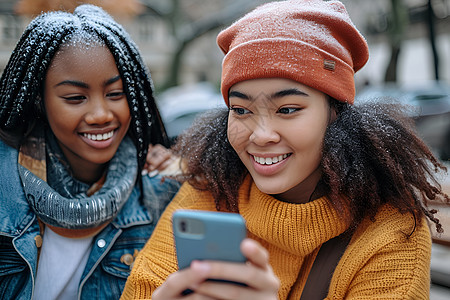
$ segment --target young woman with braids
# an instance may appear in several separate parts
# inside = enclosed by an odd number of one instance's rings
[[[395,104],[354,104],[354,74],[368,61],[368,48],[365,40],[352,23],[342,3],[335,1],[308,0],[275,1],[257,8],[220,33],[216,41],[225,55],[222,66],[222,94],[229,109],[207,115],[198,121],[179,141],[175,148],[186,164],[184,169],[187,180],[163,214],[151,238],[137,258],[121,298],[180,299],[187,288],[193,291],[186,299],[429,299],[431,238],[427,218],[441,231],[440,223],[426,207],[428,200],[450,201],[434,178],[437,171],[446,170],[418,137],[403,108]],[[214,261],[193,261],[189,268],[178,270],[171,225],[171,214],[179,208],[241,213],[246,221],[249,237],[241,245],[241,250],[248,260],[244,265]],[[242,282],[245,286],[215,281],[206,281],[207,277]]]
[[[122,27],[100,8],[90,5],[81,5],[72,13],[52,12],[37,17],[27,27],[13,52],[0,81],[0,125],[1,129],[0,158],[0,299],[117,299],[120,295],[136,255],[151,234],[161,213],[180,186],[176,181],[167,179],[162,184],[161,177],[141,176],[141,169],[153,159],[145,160],[150,143],[169,147],[167,136],[152,94],[151,78],[134,43]]]

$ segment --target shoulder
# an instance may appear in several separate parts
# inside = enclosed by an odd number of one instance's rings
[[[370,240],[372,245],[376,242],[381,247],[384,245],[392,243],[399,243],[412,246],[417,243],[417,247],[431,248],[431,237],[429,228],[426,219],[416,220],[412,214],[408,213],[402,213],[397,209],[389,205],[385,205],[381,207],[376,215],[374,220],[368,219],[364,220],[355,232],[355,239],[361,242]]]
[[[6,178],[3,176],[8,176],[12,175],[11,170],[12,169],[17,171],[17,167],[14,167],[17,165],[18,157],[18,150],[8,145],[3,141],[0,138],[0,169],[1,179]]]
[[[1,202],[0,213],[0,220],[2,220],[0,227],[0,231],[12,235],[17,235],[17,233],[27,227],[29,223],[34,217],[34,213],[29,205],[24,193],[22,183],[20,179],[17,165],[18,153],[17,149],[9,146],[0,139],[0,198]]]
[[[4,200],[5,201],[10,200],[14,202],[18,199],[23,197],[23,193],[22,184],[19,176],[17,164],[18,156],[18,151],[14,148],[10,147],[1,140],[0,141],[0,198],[3,202],[1,203],[5,204]]]
[[[382,252],[391,251],[392,256],[399,255],[399,259],[408,257],[412,259],[418,258],[417,262],[423,259],[429,260],[431,253],[431,235],[426,219],[416,220],[412,214],[408,213],[401,213],[395,208],[389,205],[384,205],[379,210],[374,220],[368,218],[364,220],[356,230],[348,248],[349,252],[353,251],[363,257],[362,260],[369,260],[373,255],[377,255]]]
[[[169,232],[171,232],[171,221],[173,212],[179,209],[209,210],[216,211],[214,200],[212,196],[209,192],[205,191],[200,191],[193,187],[193,186],[186,182],[181,187],[176,195],[173,199],[167,206],[167,207],[162,214],[157,226],[162,227]]]
[[[10,158],[17,158],[18,152],[18,150],[17,149],[12,147],[6,143],[6,142],[1,139],[0,140],[0,152],[2,155],[2,160],[4,160]]]
[[[184,182],[173,201],[173,206],[178,208],[189,209],[214,210],[216,210],[215,202],[213,197],[211,193],[207,190],[201,190],[195,187],[188,182]]]
[[[416,221],[410,213],[402,213],[388,205],[381,207],[374,220],[364,220],[355,232],[350,243],[340,261],[333,277],[332,286],[339,290],[339,284],[343,290],[347,290],[346,295],[387,295],[401,294],[416,299],[422,299],[429,289],[431,249],[431,235],[425,218]],[[345,281],[346,287],[342,285],[339,281]]]
[[[148,199],[161,198],[167,198],[172,199],[173,197],[178,191],[181,185],[179,181],[164,176],[158,175],[153,177],[147,176],[142,176],[144,198]]]

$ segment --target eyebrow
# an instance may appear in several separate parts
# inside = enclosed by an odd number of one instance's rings
[[[54,87],[56,87],[64,85],[70,85],[79,87],[84,88],[88,88],[88,85],[86,83],[78,81],[70,80],[65,80],[56,84]]]
[[[56,84],[55,87],[57,87],[63,85],[70,85],[79,87],[84,88],[89,88],[89,85],[85,83],[80,81],[70,80],[65,80]],[[120,75],[117,75],[107,80],[104,84],[104,86],[107,86],[121,79]]]
[[[246,95],[237,91],[231,91],[229,94],[229,98],[234,97],[235,97],[248,100],[251,99]]]
[[[116,75],[118,76],[113,77],[105,82],[105,86],[109,85],[120,80],[121,79],[120,75]]]
[[[295,88],[290,88],[292,89],[282,90],[277,92],[273,94],[272,94],[271,98],[278,98],[291,95],[309,96],[308,94]]]
[[[296,95],[305,96],[309,96],[308,94],[295,88],[291,88],[289,89],[283,90],[273,93],[270,97],[271,99],[276,98],[281,98],[285,96]],[[249,96],[237,91],[231,91],[229,94],[229,98],[234,97],[240,98],[246,100],[250,100],[251,98]]]

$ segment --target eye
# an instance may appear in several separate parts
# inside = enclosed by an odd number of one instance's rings
[[[301,108],[293,107],[281,107],[278,111],[278,113],[285,114],[291,114],[296,112],[300,110],[301,110]]]
[[[240,107],[232,107],[230,108],[233,112],[234,113],[238,115],[242,115],[249,114],[250,112],[250,111],[244,108]]]
[[[72,96],[66,96],[62,98],[66,100],[66,101],[73,102],[78,102],[86,99],[86,96],[82,95],[74,95]]]
[[[106,94],[106,96],[112,100],[121,100],[125,95],[126,94],[122,91],[114,91],[116,92],[111,92]]]

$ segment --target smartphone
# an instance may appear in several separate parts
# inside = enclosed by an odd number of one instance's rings
[[[234,262],[245,262],[246,260],[240,250],[240,245],[242,241],[246,236],[246,230],[245,221],[242,216],[236,213],[219,212],[215,212],[195,210],[176,210],[173,214],[173,230],[179,269],[188,268],[192,260],[216,260]]]

